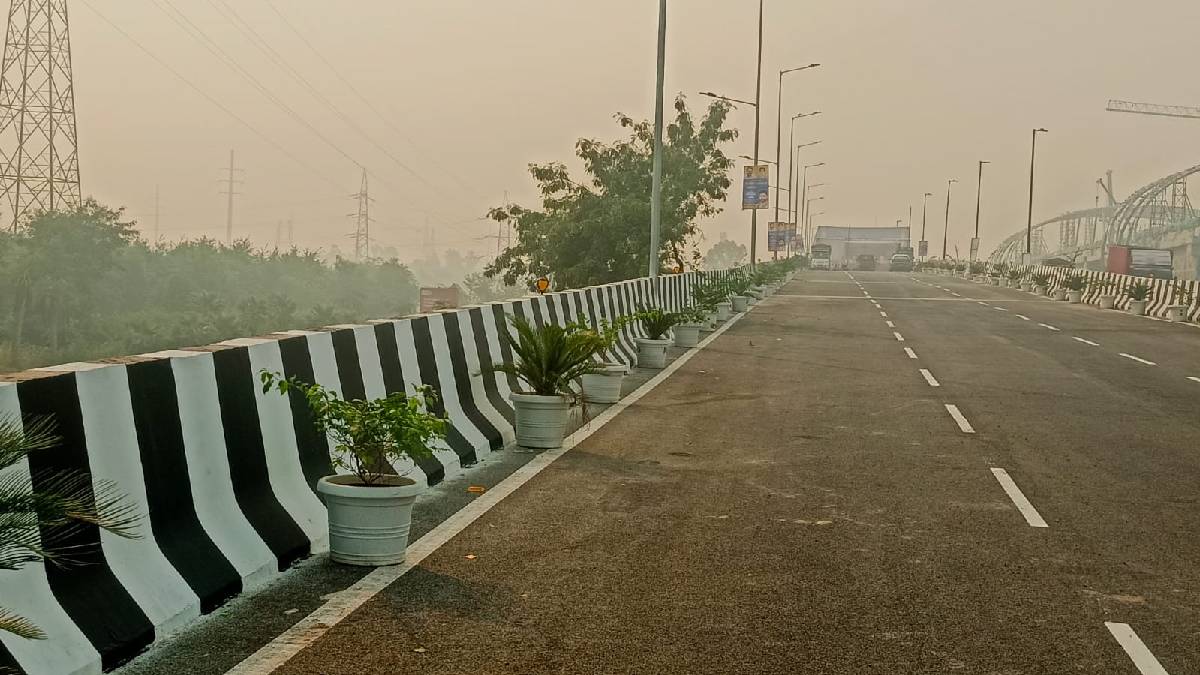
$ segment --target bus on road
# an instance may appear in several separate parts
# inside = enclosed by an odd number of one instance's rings
[[[832,269],[831,264],[832,247],[827,244],[814,244],[811,249],[810,265],[813,270],[828,270]]]

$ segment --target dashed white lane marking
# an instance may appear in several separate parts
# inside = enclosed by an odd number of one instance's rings
[[[885,322],[889,328],[894,328],[896,327],[894,323],[890,320]]]
[[[992,473],[1031,527],[1047,529],[1048,525],[1018,487],[1006,471],[1001,468],[991,468]]]
[[[898,342],[904,342],[905,340],[903,336],[898,332],[893,332],[893,334]]]
[[[1000,311],[1009,311],[1008,309],[1003,307],[997,306],[993,306],[993,309]]]
[[[1105,622],[1105,626],[1121,646],[1142,675],[1170,675],[1128,624],[1123,623]]]
[[[915,360],[918,358],[915,352],[909,347],[905,347],[904,350],[908,358]],[[1195,380],[1200,382],[1200,378],[1189,378]]]
[[[963,432],[971,434],[975,433],[974,429],[956,405],[950,404],[946,404],[944,406]]]
[[[1200,377],[1195,377],[1189,376],[1188,379],[1192,381],[1200,383]]]
[[[733,318],[640,387],[567,437],[561,448],[547,451],[537,456],[407,547],[405,563],[376,569],[345,590],[332,594],[323,605],[228,671],[224,675],[263,675],[272,673],[368,601],[414,568],[496,505],[525,484],[553,462],[592,435],[615,417],[648,394],[747,314],[742,313]]]
[[[888,315],[886,312],[882,311],[879,312],[879,313],[881,317],[885,317],[885,319]]]
[[[955,297],[962,297],[960,294],[951,292],[953,293],[950,293]],[[949,290],[947,289],[942,289],[945,290]]]
[[[1060,329],[1054,326],[1048,324],[1042,323],[1037,324],[1040,326],[1056,332],[1060,332]]]
[[[1149,361],[1133,355],[1123,352],[1119,354],[1122,357],[1144,364],[1145,365],[1154,366],[1158,365],[1155,362]]]
[[[1029,321],[1032,320],[1028,317],[1024,315],[1019,314],[1015,314],[1015,316],[1025,321]]]
[[[989,303],[988,303],[984,301],[977,301],[977,304],[984,306],[990,306]]]
[[[936,380],[929,370],[925,369],[920,369],[919,371],[927,382],[931,387],[940,387],[940,383]]]
[[[1079,342],[1092,346],[1100,346],[1099,343],[1083,338],[1074,335],[1073,339]]]

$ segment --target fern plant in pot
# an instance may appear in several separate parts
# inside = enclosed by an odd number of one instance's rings
[[[1115,309],[1116,300],[1119,296],[1119,290],[1116,284],[1110,281],[1099,283],[1099,307],[1102,309]]]
[[[671,342],[667,337],[669,331],[684,319],[680,314],[667,312],[661,309],[656,308],[641,311],[636,316],[645,333],[645,337],[635,339],[638,349],[638,365],[647,368],[660,369],[666,367],[666,351]]]
[[[1049,287],[1050,275],[1043,273],[1037,273],[1030,276],[1033,287],[1033,292],[1038,295],[1044,295],[1048,293]]]
[[[1082,296],[1088,285],[1088,280],[1086,276],[1082,274],[1073,274],[1067,276],[1063,282],[1063,286],[1066,290],[1067,298],[1070,304],[1080,304],[1082,301]]]
[[[751,298],[746,294],[750,286],[750,281],[742,275],[729,280],[728,287],[732,311],[736,313],[746,312],[750,305]]]
[[[334,467],[344,473],[321,478],[316,486],[327,507],[331,559],[340,563],[359,566],[380,566],[400,564],[404,562],[415,499],[426,489],[424,483],[397,473],[393,465],[408,460],[415,462],[432,456],[431,444],[445,436],[447,423],[443,417],[428,410],[437,397],[430,387],[419,388],[412,396],[398,392],[384,398],[368,400],[346,400],[330,389],[264,370],[260,373],[264,394],[274,389],[284,396],[296,392],[304,397],[318,431],[327,435],[335,446],[331,458]]]
[[[1193,292],[1182,282],[1176,282],[1172,287],[1172,304],[1167,307],[1168,318],[1174,322],[1186,322],[1188,319],[1188,313],[1193,301]]]
[[[1126,288],[1126,293],[1130,299],[1129,303],[1128,312],[1133,315],[1142,316],[1146,314],[1147,305],[1152,294],[1152,289],[1150,285],[1143,281],[1137,281]]]
[[[620,398],[624,379],[629,370],[626,365],[610,358],[620,330],[628,323],[631,317],[620,317],[613,322],[602,321],[596,333],[603,345],[603,352],[600,356],[600,371],[584,374],[581,379],[581,392],[585,401],[590,403],[609,404],[618,402]],[[577,329],[586,327],[578,325],[571,328]]]
[[[541,449],[561,447],[566,432],[570,409],[579,399],[572,386],[586,375],[605,372],[606,367],[599,359],[608,347],[605,337],[578,324],[562,327],[551,323],[537,328],[521,317],[511,317],[512,330],[502,333],[502,338],[511,348],[515,361],[511,363],[500,363],[490,366],[490,370],[509,374],[517,378],[526,388],[511,395],[516,417],[517,444],[523,447]]]
[[[699,306],[692,306],[682,311],[677,314],[678,321],[673,327],[675,346],[686,349],[695,347],[698,343],[700,330],[706,326],[710,312]]]
[[[697,288],[693,294],[693,301],[696,306],[704,309],[710,313],[705,323],[709,329],[714,328],[716,322],[726,320],[731,317],[732,305],[728,300],[729,292],[725,283],[711,282]]]

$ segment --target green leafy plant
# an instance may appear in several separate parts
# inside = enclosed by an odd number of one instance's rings
[[[1189,306],[1192,304],[1194,296],[1193,291],[1182,282],[1176,282],[1172,288],[1172,295],[1174,304]]]
[[[969,267],[968,268],[971,274],[976,275],[980,275],[985,273],[987,268],[985,263],[981,261],[974,261],[969,263]]]
[[[680,323],[683,318],[679,313],[672,313],[656,308],[639,311],[636,316],[647,335],[648,339],[659,340],[674,326]]]
[[[26,565],[45,562],[64,568],[79,565],[81,555],[88,551],[83,547],[68,543],[83,528],[95,526],[125,538],[134,538],[141,516],[113,482],[93,480],[88,474],[76,472],[58,472],[39,476],[36,488],[27,471],[6,471],[34,453],[52,452],[60,443],[51,418],[31,418],[25,426],[18,417],[9,415],[0,417],[0,572],[16,570]],[[35,624],[0,607],[0,630],[27,639],[46,639],[45,633]]]
[[[1152,294],[1152,287],[1144,281],[1138,281],[1126,287],[1125,292],[1131,300],[1138,301],[1148,300]]]
[[[1045,273],[1036,273],[1031,275],[1032,282],[1035,286],[1042,287],[1047,287],[1050,281],[1050,276]]]
[[[415,461],[432,456],[431,442],[445,437],[447,423],[445,419],[429,411],[429,406],[436,401],[436,393],[429,387],[419,387],[413,395],[397,392],[384,398],[368,400],[345,400],[335,392],[317,384],[310,384],[263,369],[260,374],[264,394],[274,389],[284,396],[295,390],[303,395],[313,415],[317,429],[331,437],[337,449],[332,458],[333,466],[353,472],[365,487],[383,482],[383,476],[391,474],[392,461],[407,457]]]
[[[563,327],[552,324],[536,327],[522,317],[514,316],[511,319],[512,329],[501,334],[501,338],[510,346],[515,358],[514,363],[500,363],[489,366],[487,370],[505,373],[516,377],[528,387],[527,393],[544,396],[564,396],[574,399],[576,395],[570,385],[585,375],[599,373],[605,370],[597,358],[610,347],[621,324],[609,324],[601,334],[580,324],[573,324]]]
[[[1006,273],[1007,278],[1011,281],[1017,281],[1022,278],[1022,274],[1020,270],[1014,269],[1009,269]]]
[[[694,305],[675,313],[679,320],[675,325],[684,324],[706,324],[710,318],[711,310],[698,306]]]
[[[1062,284],[1064,287],[1071,291],[1084,291],[1088,286],[1088,278],[1082,274],[1070,274],[1063,279]]]
[[[1105,296],[1116,296],[1120,294],[1118,285],[1111,281],[1101,281],[1096,283],[1096,287],[1100,295]]]

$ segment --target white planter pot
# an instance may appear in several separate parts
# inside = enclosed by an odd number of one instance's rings
[[[516,439],[518,446],[541,449],[561,447],[565,435],[569,417],[570,403],[567,398],[560,396],[544,396],[531,394],[513,393],[510,399],[514,406],[516,418]]]
[[[584,397],[588,402],[604,404],[616,403],[620,400],[623,380],[627,372],[627,367],[620,364],[603,364],[605,368],[604,372],[585,375],[582,379],[582,389]]]
[[[1075,290],[1070,290],[1067,292],[1069,304],[1080,304],[1082,300],[1083,291]]]
[[[1060,287],[1053,290],[1053,298],[1057,301],[1063,301],[1067,300],[1067,289]]]
[[[1105,295],[1099,296],[1099,307],[1102,309],[1114,309],[1116,300],[1116,295]]]
[[[1138,316],[1144,316],[1146,313],[1146,308],[1149,300],[1130,300],[1128,309],[1128,313]]]
[[[732,302],[722,302],[717,304],[716,317],[716,321],[726,321],[731,317],[733,310]]]
[[[1033,286],[1033,292],[1037,295],[1046,295],[1048,291],[1047,287],[1041,286]]]
[[[653,340],[645,338],[637,338],[636,340],[638,351],[638,363],[639,367],[655,369],[661,369],[666,367],[666,353],[667,347],[671,344],[671,340]]]
[[[1022,282],[1020,285],[1020,290],[1027,292],[1034,290],[1032,284],[1028,282]]]
[[[736,295],[731,297],[731,303],[732,311],[736,313],[746,312],[748,310],[750,297],[746,296],[742,296]]]
[[[1171,305],[1166,308],[1168,319],[1174,322],[1187,322],[1186,312],[1189,306],[1184,305]]]
[[[417,496],[425,490],[425,486],[413,480],[398,476],[381,476],[382,485],[370,487],[361,486],[357,475],[325,476],[318,481],[317,490],[322,497],[328,512],[330,556],[335,562],[359,566],[383,566],[403,563],[408,542],[413,506]]]
[[[748,294],[752,299],[757,300],[762,300],[765,296],[765,291],[764,287],[758,286],[749,288]]]
[[[992,277],[991,280],[992,285],[997,287],[1001,286],[1001,279],[998,277]]]
[[[673,328],[674,336],[675,346],[682,348],[693,348],[699,343],[699,332],[702,326],[698,324],[678,324]]]

